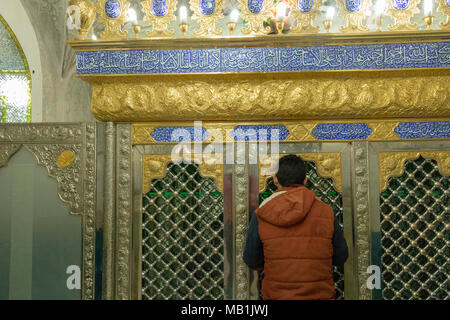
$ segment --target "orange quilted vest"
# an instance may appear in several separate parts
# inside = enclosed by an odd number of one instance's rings
[[[309,300],[324,299],[335,299],[334,283],[332,271],[332,259],[333,253],[332,240],[334,229],[334,214],[331,207],[316,198],[315,193],[303,186],[295,186],[281,189],[263,202],[255,212],[258,220],[259,232],[264,251],[264,278],[262,282],[262,295],[265,300],[282,300],[305,299]]]

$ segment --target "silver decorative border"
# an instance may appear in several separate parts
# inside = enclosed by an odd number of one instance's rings
[[[353,198],[355,211],[356,210],[355,221],[357,268],[356,274],[358,286],[358,299],[365,300],[371,299],[372,294],[367,287],[366,283],[367,277],[367,269],[370,264],[370,250],[369,239],[370,235],[369,228],[370,217],[369,212],[369,178],[368,155],[368,142],[353,142],[353,152],[354,170],[353,174],[354,192]]]
[[[239,300],[245,300],[249,299],[250,270],[243,260],[243,254],[245,246],[249,220],[248,195],[249,186],[248,179],[248,164],[236,164],[234,167],[233,177],[234,197],[234,210],[235,232],[235,298]]]
[[[131,295],[131,253],[132,231],[132,183],[131,179],[132,169],[131,157],[132,143],[132,128],[130,124],[117,124],[116,147],[117,170],[116,177],[117,177],[116,184],[116,220],[115,237],[116,241],[115,250],[115,299],[119,299],[123,300],[130,299]]]

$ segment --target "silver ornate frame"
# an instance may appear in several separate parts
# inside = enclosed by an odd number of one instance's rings
[[[99,125],[95,123],[78,123],[56,124],[47,124],[8,124],[0,125],[0,167],[6,166],[10,157],[23,147],[27,148],[37,159],[39,165],[46,168],[50,177],[56,179],[58,186],[58,194],[61,200],[69,204],[71,215],[80,215],[82,219],[82,299],[95,299],[95,243],[96,217],[99,212],[96,213],[97,199],[97,156],[96,149],[98,129]],[[72,150],[75,154],[75,158],[72,164],[64,169],[58,166],[57,160],[61,152],[67,150]]]

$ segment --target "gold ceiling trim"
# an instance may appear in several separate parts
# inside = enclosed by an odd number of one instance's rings
[[[365,33],[364,32],[349,34],[303,33],[282,34],[284,35],[279,37],[257,35],[253,36],[238,36],[219,38],[204,38],[180,37],[176,38],[158,37],[136,39],[118,40],[108,39],[110,40],[84,41],[76,40],[68,41],[68,44],[77,51],[119,50],[120,49],[161,49],[212,48],[241,47],[269,47],[298,46],[331,46],[342,45],[404,43],[431,42],[442,42],[450,40],[450,34],[448,31],[436,30],[427,30],[426,32],[422,31],[405,31],[401,32]]]
[[[348,119],[382,119],[450,117],[450,76],[447,69],[429,70],[420,70],[333,72],[323,73],[319,72],[234,74],[175,75],[106,77],[96,76],[84,77],[93,87],[91,109],[96,118],[102,121],[126,122],[179,121],[202,120],[209,121],[241,121],[288,120],[303,119],[307,120]]]
[[[296,155],[300,157],[306,161],[311,161],[316,164],[317,172],[321,177],[326,178],[330,178],[333,180],[333,184],[337,192],[342,192],[342,168],[341,153],[301,153]],[[271,176],[270,174],[264,175],[262,173],[262,169],[267,169],[273,166],[275,160],[271,159],[267,156],[265,156],[260,158],[259,165],[259,191],[260,193],[264,191],[266,187],[267,183]],[[281,158],[285,154],[280,154],[279,157]]]
[[[424,157],[424,158],[436,160],[439,170],[442,175],[449,176],[450,174],[450,151],[419,151],[415,152],[379,152],[379,190],[381,192],[387,188],[389,178],[403,175],[404,167],[406,161],[416,159],[420,156]]]
[[[167,169],[168,164],[173,161],[171,154],[158,155],[156,154],[146,154],[142,156],[142,193],[145,194],[149,192],[150,190],[152,180],[162,178],[166,175]],[[203,178],[212,178],[215,182],[216,189],[223,193],[223,165],[214,163],[215,164],[210,164],[203,161],[199,166],[199,172]],[[185,159],[191,161],[193,159]]]

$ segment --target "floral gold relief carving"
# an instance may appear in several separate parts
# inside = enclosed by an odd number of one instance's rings
[[[194,14],[191,19],[194,20],[200,25],[200,28],[194,31],[195,36],[222,35],[222,29],[216,29],[216,24],[220,20],[224,18],[222,11],[225,4],[225,0],[215,0],[215,7],[214,11],[210,14],[206,15],[202,13],[201,8],[201,0],[190,0],[190,7]]]
[[[306,12],[300,11],[298,7],[298,0],[289,0],[289,6],[291,10],[290,16],[296,21],[296,25],[291,27],[290,30],[293,33],[315,33],[319,32],[320,28],[319,26],[312,26],[313,20],[321,15],[320,8],[323,2],[322,0],[313,0],[312,6],[310,10]]]
[[[152,180],[162,178],[165,176],[168,164],[174,160],[170,154],[160,155],[156,155],[143,155],[142,160],[142,190],[143,194],[149,193],[150,189]],[[214,163],[215,164],[209,164],[203,161],[199,166],[200,174],[205,178],[213,178],[216,184],[216,189],[223,193],[223,165]],[[181,158],[175,160],[177,161],[182,160]],[[191,161],[191,159],[185,159]]]
[[[386,189],[388,185],[388,181],[390,177],[400,176],[403,173],[405,161],[415,159],[421,156],[425,158],[436,160],[440,173],[443,175],[450,175],[450,151],[419,151],[415,152],[379,152],[379,184],[380,192]]]
[[[177,1],[173,0],[166,0],[166,9],[161,12],[155,13],[153,9],[153,2],[156,0],[146,0],[141,2],[142,9],[145,14],[144,20],[149,22],[152,26],[152,30],[146,32],[147,36],[151,37],[164,36],[168,37],[174,35],[174,29],[169,29],[168,27],[171,22],[175,21],[176,17],[174,14]]]
[[[247,22],[247,26],[242,28],[242,33],[245,35],[253,35],[268,34],[271,30],[270,26],[264,27],[264,23],[267,19],[272,17],[271,9],[273,5],[273,0],[258,0],[263,4],[259,3],[257,6],[260,11],[256,13],[251,11],[250,7],[252,2],[252,3],[256,4],[257,0],[254,1],[250,0],[240,0],[239,3],[239,8],[241,11],[241,17]]]
[[[99,121],[172,121],[207,120],[227,120],[306,119],[328,119],[332,117],[346,119],[364,118],[369,119],[412,117],[417,118],[446,117],[450,116],[450,76],[434,76],[370,78],[334,80],[328,79],[290,79],[282,81],[266,80],[262,77],[247,79],[237,78],[230,82],[226,76],[220,79],[210,76],[200,77],[205,80],[189,78],[183,79],[176,77],[170,77],[138,80],[131,77],[105,78],[91,77],[87,79],[93,86],[92,111]]]
[[[364,18],[366,17],[368,8],[372,5],[372,0],[360,0],[360,4],[358,8],[354,8],[352,7],[348,8],[347,5],[348,0],[337,0],[337,5],[339,9],[340,16],[341,16],[345,19],[346,25],[340,27],[340,30],[345,33],[350,32],[365,32],[369,31],[369,27],[363,24]]]
[[[437,11],[438,11],[444,14],[447,18],[446,22],[440,22],[440,25],[442,29],[446,30],[450,30],[450,2],[447,0],[437,0],[437,1],[439,4]]]
[[[389,0],[387,3],[387,15],[394,19],[395,23],[388,26],[389,30],[394,31],[410,31],[415,30],[419,27],[417,23],[411,23],[411,18],[416,14],[420,12],[418,5],[421,0],[408,0],[404,1],[394,0]]]
[[[123,25],[127,22],[128,18],[127,15],[130,4],[127,0],[97,0],[96,5],[96,11],[98,15],[98,22],[105,26],[105,30],[100,33],[102,39],[107,40],[122,40],[127,38],[128,32],[122,29]]]

